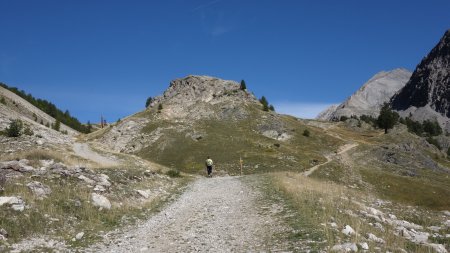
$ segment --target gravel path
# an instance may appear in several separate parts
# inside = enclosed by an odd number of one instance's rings
[[[346,144],[340,147],[338,153],[337,153],[334,155],[327,155],[324,157],[328,160],[326,162],[316,165],[312,167],[308,170],[303,173],[305,176],[309,176],[316,170],[321,166],[322,166],[331,162],[336,156],[337,155],[341,155],[358,146],[360,144],[356,143],[348,143],[350,144]]]
[[[108,157],[106,157],[90,149],[89,145],[86,143],[74,143],[73,148],[75,154],[86,159],[93,161],[101,165],[106,166],[116,166],[120,164],[115,160]]]
[[[261,202],[262,193],[244,177],[218,177],[216,178],[202,178],[193,183],[176,201],[148,220],[134,227],[115,231],[105,235],[103,242],[90,247],[86,252],[243,252],[280,251],[287,246],[280,245],[280,240],[276,235],[286,230],[281,224],[277,214],[283,208],[274,203],[266,205]]]

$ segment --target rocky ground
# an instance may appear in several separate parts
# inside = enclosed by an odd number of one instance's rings
[[[242,252],[281,251],[287,248],[287,241],[280,241],[276,235],[287,230],[277,214],[282,211],[283,207],[275,203],[263,206],[259,203],[263,193],[248,185],[248,180],[243,180],[239,177],[228,177],[204,178],[198,180],[175,202],[150,219],[136,226],[106,234],[102,242],[86,249],[86,252],[231,252]]]

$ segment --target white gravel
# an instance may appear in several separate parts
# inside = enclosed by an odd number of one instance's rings
[[[146,221],[134,227],[115,231],[105,235],[103,242],[92,246],[82,251],[91,252],[236,252],[280,251],[285,246],[277,245],[279,242],[274,235],[285,230],[278,220],[276,213],[280,207],[273,203],[271,209],[258,202],[261,192],[243,182],[240,177],[218,177],[216,178],[202,178],[193,183],[177,200],[162,211]]]

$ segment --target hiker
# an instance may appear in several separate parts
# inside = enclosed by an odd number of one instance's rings
[[[205,162],[205,163],[207,170],[208,177],[211,177],[212,170],[213,164],[212,158],[211,160],[209,156],[208,156]]]

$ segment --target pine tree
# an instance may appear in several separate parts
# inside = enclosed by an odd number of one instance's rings
[[[242,90],[246,90],[247,89],[246,84],[244,80],[241,80],[240,85],[240,89]]]
[[[151,103],[153,99],[151,98],[153,97],[148,97],[146,101],[145,107],[147,108]]]
[[[260,100],[259,100],[260,102],[263,106],[263,111],[269,111],[269,105],[267,99],[266,100],[265,96],[262,96]]]
[[[398,118],[398,114],[392,111],[389,105],[390,104],[385,103],[382,108],[381,107],[379,118],[378,116],[377,122],[379,127],[385,130],[385,134],[389,133],[388,132],[388,129],[392,129],[397,122],[399,117]]]
[[[23,123],[21,120],[17,119],[16,120],[12,120],[9,126],[5,129],[8,137],[17,137],[21,136],[22,133]]]
[[[57,119],[53,125],[53,127],[52,128],[57,131],[61,130],[60,129],[60,121]]]
[[[89,120],[87,123],[87,133],[90,133],[92,130],[92,126]]]
[[[310,131],[307,129],[304,130],[302,135],[306,137],[310,137]]]
[[[435,121],[433,122],[429,120],[426,120],[422,123],[424,132],[428,133],[429,136],[437,136],[441,134],[442,134],[442,129],[439,124],[439,123]]]
[[[269,108],[270,111],[275,111],[275,109],[273,105],[270,105]]]
[[[158,107],[158,113],[160,113],[163,108],[162,104],[159,104]]]

